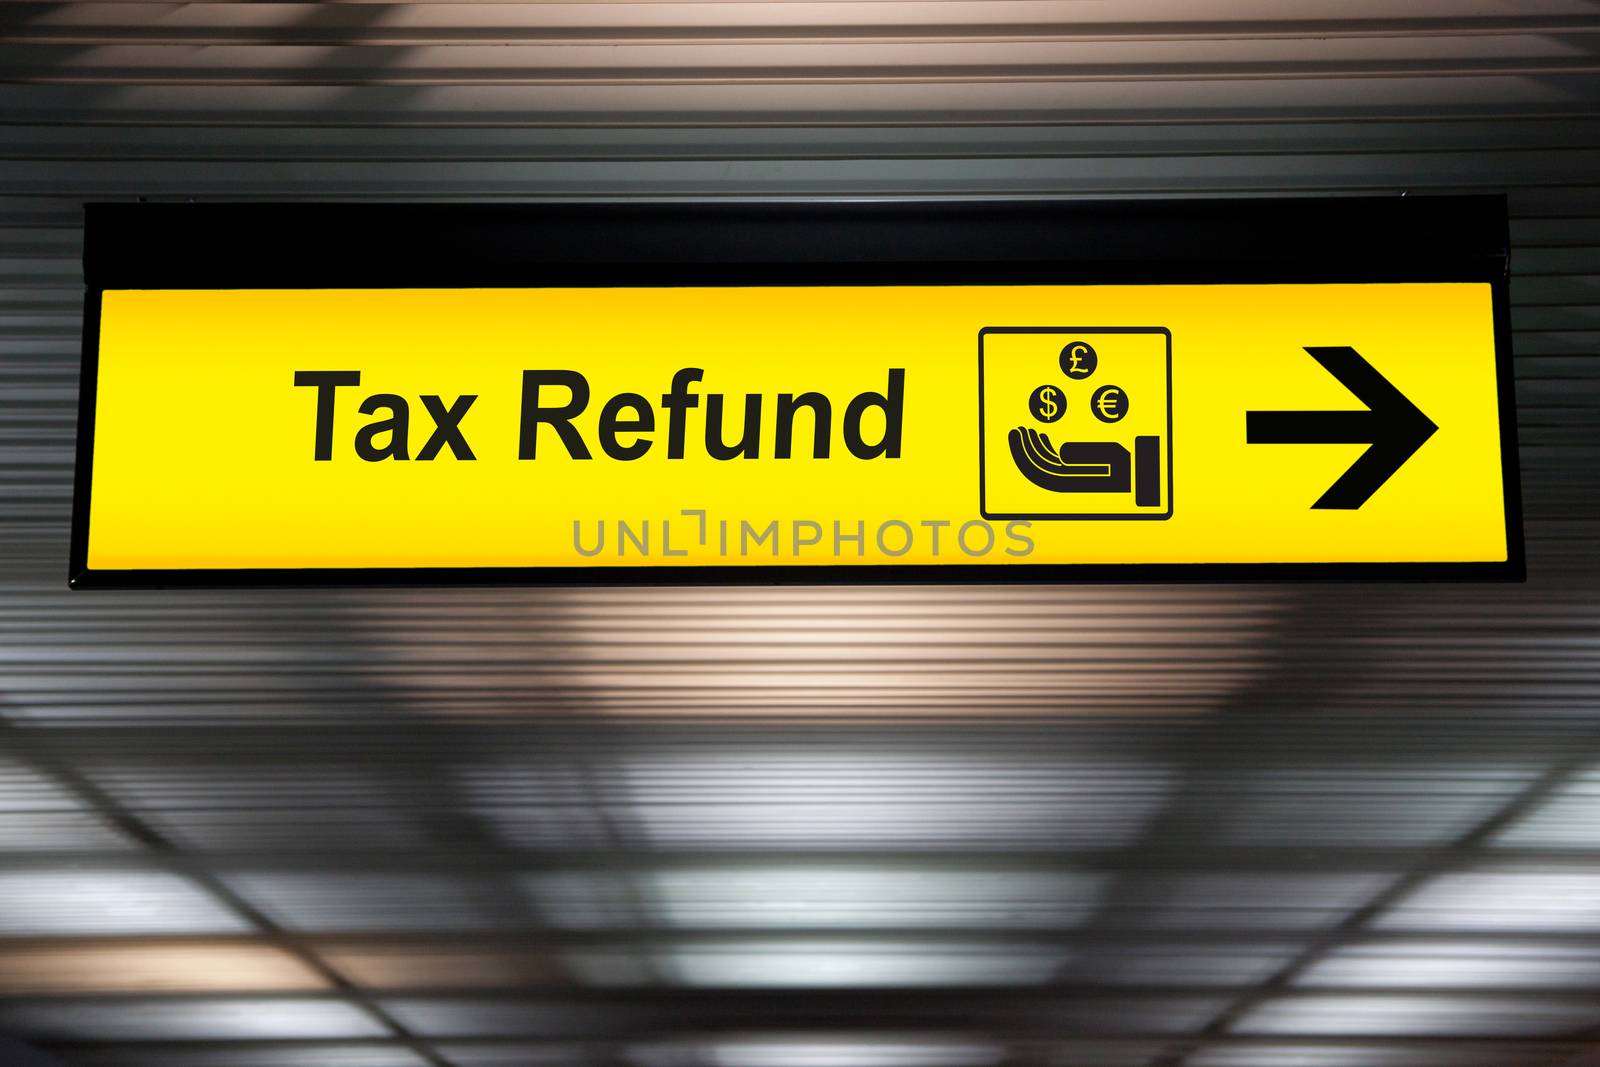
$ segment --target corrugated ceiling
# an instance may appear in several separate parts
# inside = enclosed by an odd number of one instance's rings
[[[152,1067],[1571,1067],[1600,1062],[1600,456],[1600,4],[1575,0],[1384,2],[860,2],[5,4],[0,16],[0,1032],[73,1066]],[[1526,586],[235,592],[68,595],[64,579],[81,299],[79,203],[92,199],[1211,195],[1505,191],[1512,207],[1514,337],[1531,578]]]

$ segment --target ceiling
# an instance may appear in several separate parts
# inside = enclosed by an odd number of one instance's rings
[[[0,1034],[0,1064],[123,1067],[1575,1067],[1600,1063],[1600,34],[1600,4],[1573,0],[1304,1],[670,2],[637,3],[7,3],[0,11]],[[68,592],[64,584],[81,311],[81,202],[105,200],[1118,196],[1503,191],[1511,209],[1513,324],[1530,580],[1520,585]]]

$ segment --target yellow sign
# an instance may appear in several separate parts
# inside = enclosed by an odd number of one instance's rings
[[[1509,558],[1493,304],[1489,283],[1352,284],[799,286],[520,289],[108,290],[101,295],[88,476],[86,565],[89,572],[431,568],[632,568],[960,565],[1497,563]]]

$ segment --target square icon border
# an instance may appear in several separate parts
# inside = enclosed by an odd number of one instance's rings
[[[1172,518],[1175,503],[1173,409],[1172,334],[1169,328],[1158,326],[1077,327],[1035,326],[988,326],[978,330],[978,443],[979,515],[986,520],[1087,521],[1163,521]],[[1110,513],[1051,514],[994,512],[987,509],[984,373],[985,338],[991,334],[1158,334],[1164,337],[1167,383],[1166,436],[1167,440],[1166,461],[1167,507],[1163,513],[1122,514]]]

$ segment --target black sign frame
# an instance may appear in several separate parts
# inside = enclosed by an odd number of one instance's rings
[[[1089,201],[878,201],[856,202],[461,204],[283,203],[127,203],[87,205],[84,266],[86,290],[68,583],[75,589],[264,586],[423,585],[688,585],[1298,581],[1523,580],[1526,573],[1509,312],[1509,230],[1504,196],[1386,197]],[[678,566],[96,570],[87,561],[101,296],[106,289],[611,287],[639,286],[1488,282],[1491,287],[1508,559],[1484,562],[1087,564],[807,564],[740,566]]]

